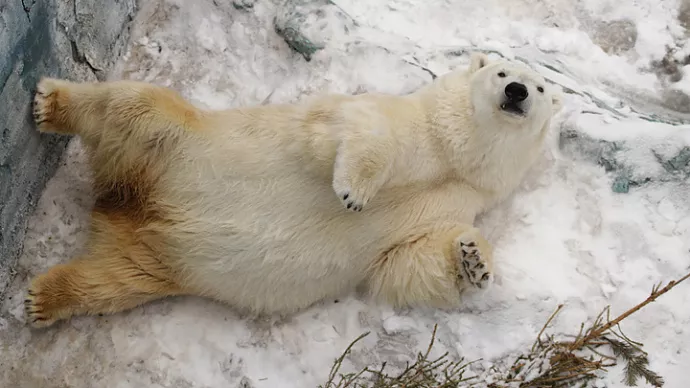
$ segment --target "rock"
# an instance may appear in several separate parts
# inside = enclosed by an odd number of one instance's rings
[[[613,177],[612,190],[617,193],[628,193],[631,188],[645,185],[651,182],[667,182],[690,181],[690,147],[684,147],[670,155],[665,156],[663,143],[655,143],[649,142],[645,139],[630,140],[630,144],[626,142],[612,142],[593,138],[574,129],[566,129],[560,133],[559,148],[566,154],[602,166],[606,172],[611,173]],[[632,162],[635,158],[626,157],[634,149],[638,149],[647,148],[645,153],[649,154],[651,160],[643,160],[637,161],[637,165]],[[646,168],[640,170],[641,164]]]
[[[599,139],[595,139],[585,135],[572,129],[565,130],[560,133],[559,144],[560,149],[570,154],[576,154],[581,156],[585,159],[604,167],[606,172],[613,172],[622,169],[616,158],[617,153],[620,149],[620,145],[615,142],[611,142]]]
[[[275,31],[284,39],[291,49],[301,54],[306,61],[310,61],[313,54],[324,48],[324,45],[313,42],[302,34],[298,24],[289,21],[284,24],[275,23]]]
[[[306,61],[310,61],[313,54],[320,50],[324,49],[329,41],[336,37],[348,34],[353,30],[356,24],[351,18],[332,2],[327,0],[286,0],[278,11],[274,20],[274,26],[276,33],[284,39],[290,48],[302,55]]]
[[[4,1],[0,6],[0,107],[0,206],[0,294],[4,290],[21,249],[27,219],[42,191],[45,183],[56,170],[68,138],[52,135],[42,135],[36,131],[31,114],[31,103],[36,82],[43,76],[65,77],[74,80],[101,80],[124,50],[129,31],[129,25],[136,11],[135,0],[104,1],[94,0],[71,0],[21,1]]]
[[[627,193],[629,192],[630,184],[630,180],[627,178],[623,176],[619,176],[614,179],[612,186],[612,191],[616,192],[617,193]]]
[[[670,109],[677,112],[686,113],[686,114],[690,113],[690,96],[683,91],[678,89],[666,88],[662,93],[662,98],[661,105],[666,108]],[[690,74],[685,76],[690,77]]]
[[[234,0],[233,3],[233,7],[239,10],[246,10],[254,7],[255,0]]]
[[[671,83],[679,82],[684,76],[682,70],[683,66],[690,64],[690,56],[686,56],[685,58],[676,58],[676,52],[677,48],[671,47],[667,47],[666,54],[659,60],[653,60],[651,64],[654,70],[660,78],[664,79],[665,78]]]
[[[602,21],[595,22],[593,28],[591,35],[592,40],[606,52],[610,54],[621,54],[633,48],[636,43],[638,33],[637,28],[634,22],[627,19],[622,20]]]
[[[681,0],[681,2],[678,13],[677,17],[681,25],[686,29],[686,33],[690,34],[690,0]]]
[[[684,147],[679,151],[677,155],[667,160],[660,159],[660,161],[665,170],[672,174],[679,173],[683,174],[690,175],[690,147]]]
[[[238,383],[238,388],[254,388],[255,385],[252,382],[248,377],[244,376],[241,380],[239,384]]]

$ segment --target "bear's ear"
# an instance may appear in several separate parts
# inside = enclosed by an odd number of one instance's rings
[[[470,59],[470,63],[469,72],[471,74],[484,67],[489,64],[489,59],[487,55],[479,52],[476,52],[471,55]]]
[[[562,97],[560,93],[556,92],[552,94],[552,110],[553,114],[557,113],[561,110],[563,106]]]

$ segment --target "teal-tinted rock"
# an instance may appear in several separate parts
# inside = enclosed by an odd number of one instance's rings
[[[565,130],[560,133],[559,144],[559,148],[568,153],[575,153],[603,167],[606,172],[618,171],[622,168],[619,164],[616,158],[617,153],[620,149],[619,143],[596,139],[573,130]]]
[[[656,161],[664,170],[649,176],[645,173],[640,174],[641,170],[636,165],[625,158],[626,153],[630,148],[626,141],[615,142],[597,139],[573,129],[568,128],[560,132],[559,147],[564,153],[589,162],[602,166],[607,173],[611,173],[614,178],[611,188],[615,193],[628,193],[631,188],[641,187],[651,182],[672,182],[681,179],[690,179],[690,147],[684,147],[676,155],[669,159],[654,149],[660,144],[649,144],[650,150],[656,157]],[[633,143],[632,147],[640,147]]]
[[[290,48],[299,53],[304,57],[306,61],[310,61],[313,54],[325,47],[321,44],[314,43],[302,34],[298,26],[289,24],[282,26],[275,22],[275,30],[286,42]]]
[[[668,167],[675,171],[684,171],[690,164],[690,147],[684,147],[676,156],[667,161]]]
[[[612,190],[617,193],[628,193],[630,188],[630,181],[627,177],[619,176],[614,179],[614,181],[612,185]]]
[[[336,4],[329,0],[285,0],[278,9],[274,21],[274,29],[285,41],[291,49],[300,54],[309,62],[316,52],[323,49],[335,38],[350,34],[358,24]]]
[[[235,9],[242,10],[246,10],[252,8],[253,8],[254,4],[255,4],[255,0],[234,0],[233,2],[233,6]]]
[[[310,61],[313,54],[325,47],[321,41],[316,40],[324,38],[319,34],[315,34],[312,28],[314,23],[323,22],[327,14],[326,10],[334,5],[329,4],[326,0],[285,0],[282,6],[278,11],[274,20],[274,26],[276,33],[282,37],[291,49],[303,56],[306,61]]]

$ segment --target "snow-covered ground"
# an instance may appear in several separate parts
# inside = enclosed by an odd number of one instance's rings
[[[328,301],[282,321],[248,320],[226,306],[199,298],[179,298],[149,304],[125,313],[104,317],[81,317],[45,330],[30,330],[24,323],[22,302],[29,277],[78,253],[84,241],[91,199],[88,170],[78,141],[73,142],[57,175],[50,182],[30,223],[17,277],[5,296],[0,313],[0,387],[136,388],[141,387],[315,387],[324,382],[332,362],[360,333],[372,331],[343,363],[347,372],[381,360],[398,367],[427,346],[434,323],[440,325],[435,353],[482,360],[471,367],[479,375],[494,362],[503,362],[531,345],[546,319],[560,302],[566,306],[553,325],[553,332],[575,333],[582,321],[590,321],[609,303],[615,315],[645,299],[656,282],[681,277],[690,270],[690,151],[690,108],[690,69],[686,58],[690,53],[690,3],[674,0],[339,0],[314,6],[315,1],[291,0],[314,8],[301,25],[305,34],[322,47],[308,62],[275,33],[274,21],[288,25],[295,16],[294,7],[275,0],[145,0],[135,28],[133,45],[113,77],[143,80],[173,87],[201,106],[218,108],[262,102],[287,102],[317,92],[409,92],[450,69],[467,64],[467,50],[477,49],[528,62],[567,91],[564,111],[559,115],[543,157],[515,196],[480,219],[480,226],[496,247],[497,284],[484,294],[474,295],[458,312],[423,309],[397,311],[363,302],[354,296]],[[627,335],[644,343],[650,354],[650,367],[665,378],[667,388],[687,388],[690,349],[690,284],[683,284],[622,323]],[[621,387],[621,366],[600,381],[599,386]]]

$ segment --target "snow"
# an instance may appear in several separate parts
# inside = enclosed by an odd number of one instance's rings
[[[370,331],[343,364],[344,373],[382,360],[397,368],[427,347],[434,324],[439,324],[434,356],[448,351],[452,356],[483,360],[470,367],[480,375],[492,365],[508,365],[516,354],[530,346],[547,318],[561,302],[566,306],[552,325],[552,332],[574,334],[582,321],[592,321],[607,304],[615,315],[645,299],[655,283],[675,279],[690,271],[690,183],[687,174],[666,172],[655,155],[668,159],[690,144],[690,125],[679,125],[684,114],[663,109],[663,86],[649,65],[666,55],[665,45],[681,47],[687,34],[676,19],[679,0],[643,0],[624,2],[609,0],[554,1],[518,0],[336,0],[325,13],[328,24],[311,15],[313,35],[326,46],[309,61],[291,51],[273,29],[274,15],[287,12],[281,1],[256,1],[251,9],[238,10],[227,0],[147,0],[137,19],[132,46],[112,78],[131,78],[173,87],[200,107],[221,108],[262,102],[288,102],[319,92],[359,93],[365,90],[404,94],[432,80],[423,67],[438,74],[468,63],[465,52],[473,47],[530,63],[569,92],[542,157],[515,195],[482,217],[478,223],[496,249],[496,284],[490,290],[471,296],[458,311],[415,309],[397,311],[349,296],[328,301],[288,318],[252,320],[238,315],[229,307],[199,298],[180,298],[152,303],[124,313],[106,317],[81,317],[46,330],[30,330],[24,323],[22,303],[28,278],[77,254],[84,241],[91,199],[88,169],[78,140],[72,141],[63,166],[49,183],[29,227],[17,275],[2,304],[0,320],[0,386],[17,387],[314,387],[324,382],[333,361],[360,334]],[[682,284],[621,324],[627,335],[644,343],[653,369],[663,376],[669,388],[685,387],[690,356],[690,284]],[[650,182],[619,195],[610,189],[615,173],[608,173],[583,152],[560,149],[558,131],[567,129],[596,140],[621,144],[614,159],[634,177],[652,177]],[[636,42],[628,52],[609,54],[589,36],[599,21],[630,19],[638,30]],[[622,388],[620,365],[597,385]],[[651,112],[665,112],[664,123],[646,120]],[[690,74],[672,87],[687,91]]]

